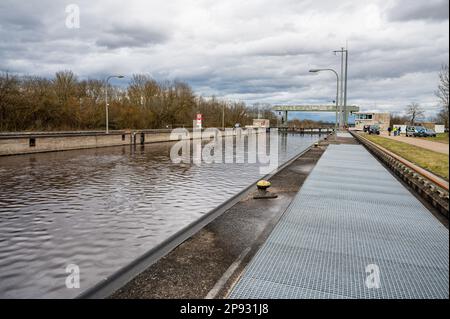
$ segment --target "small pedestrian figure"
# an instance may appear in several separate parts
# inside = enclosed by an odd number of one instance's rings
[[[398,127],[398,136],[402,135],[401,134],[401,130],[402,131],[401,127]]]
[[[389,126],[388,129],[388,135],[391,136],[392,127]]]

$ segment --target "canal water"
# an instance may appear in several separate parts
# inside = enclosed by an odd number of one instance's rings
[[[261,178],[258,164],[178,164],[172,163],[169,155],[172,142],[133,147],[126,146],[14,156],[0,157],[0,298],[72,298],[143,254],[168,237]],[[279,165],[285,162],[305,149],[319,139],[318,135],[279,135]],[[67,288],[66,281],[68,275],[66,267],[71,264],[78,266],[80,271],[80,288]]]

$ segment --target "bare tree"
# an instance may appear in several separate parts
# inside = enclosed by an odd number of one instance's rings
[[[403,125],[408,122],[410,121],[409,117],[397,114],[391,114],[391,125]]]
[[[420,119],[424,117],[424,111],[418,103],[413,102],[407,106],[406,110],[406,114],[408,117],[411,125],[414,125],[416,120]]]
[[[439,73],[439,81],[438,88],[435,92],[435,94],[438,98],[442,108],[439,114],[440,119],[448,128],[449,106],[449,67],[447,64],[443,64]]]
[[[0,130],[7,130],[16,129],[16,123],[12,123],[11,118],[20,118],[20,116],[16,116],[17,110],[19,107],[22,97],[20,93],[20,82],[19,78],[6,72],[0,74]]]
[[[75,96],[77,92],[77,77],[72,71],[67,70],[61,71],[56,73],[53,81],[54,87],[55,92],[61,104],[66,104],[70,96]]]

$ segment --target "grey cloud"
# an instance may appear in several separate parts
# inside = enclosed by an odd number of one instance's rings
[[[448,60],[448,31],[443,21],[448,20],[448,2],[432,0],[422,1],[396,1],[394,8],[382,0],[359,1],[343,0],[339,2],[328,0],[303,1],[293,0],[265,1],[261,0],[216,2],[202,1],[191,3],[181,0],[130,0],[125,7],[120,0],[96,1],[78,0],[81,10],[81,29],[73,30],[64,27],[64,3],[54,0],[0,0],[0,71],[7,70],[19,73],[49,76],[62,69],[72,69],[80,78],[101,77],[110,72],[149,74],[159,80],[186,80],[197,93],[206,96],[214,95],[247,102],[290,103],[327,103],[335,97],[335,80],[331,74],[310,75],[307,70],[314,67],[331,67],[338,70],[340,58],[331,52],[349,41],[349,101],[370,109],[375,104],[399,109],[410,100],[416,100],[426,105],[432,105],[440,64]]]
[[[36,30],[41,29],[44,25],[41,20],[42,18],[42,12],[40,8],[36,8],[36,11],[32,12],[30,10],[30,6],[33,7],[32,5],[27,5],[23,3],[16,3],[13,1],[6,0],[4,1],[0,2],[0,28],[6,29],[19,30]],[[41,14],[36,14],[37,12],[41,13]]]
[[[449,19],[449,0],[434,0],[418,1],[404,0],[398,2],[388,13],[388,18],[393,21],[427,20],[445,20]]]
[[[105,32],[100,38],[96,40],[96,45],[106,47],[109,49],[114,49],[126,47],[132,48],[135,47],[144,47],[164,42],[168,40],[169,36],[168,32],[152,27],[141,25],[113,25],[110,29]]]

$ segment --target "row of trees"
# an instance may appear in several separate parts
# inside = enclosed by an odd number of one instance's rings
[[[133,75],[127,87],[123,88],[109,85],[97,79],[79,80],[72,71],[62,71],[55,74],[54,79],[32,76],[17,77],[6,73],[0,75],[0,131],[48,130],[103,129],[105,125],[105,93],[107,89],[111,129],[134,129],[163,128],[179,126],[191,127],[196,113],[202,113],[205,127],[221,127],[223,112],[226,127],[233,126],[237,123],[244,125],[251,124],[254,117],[269,118],[274,126],[277,118],[270,109],[270,105],[256,105],[250,108],[241,102],[232,102],[215,98],[206,98],[196,95],[187,83],[176,81],[158,82],[146,75],[138,74]]]
[[[105,125],[105,94],[107,89],[110,114],[110,129],[136,129],[163,128],[179,126],[191,127],[196,113],[202,113],[205,127],[221,127],[223,113],[225,126],[229,127],[239,123],[243,125],[251,124],[254,118],[265,118],[271,120],[271,125],[277,125],[277,117],[268,104],[257,104],[250,107],[241,102],[231,102],[213,97],[205,98],[195,95],[190,86],[184,82],[172,81],[159,82],[146,75],[138,74],[133,75],[128,86],[124,88],[108,85],[103,81],[96,79],[80,80],[72,71],[60,71],[51,79],[34,76],[14,76],[7,73],[0,74],[0,131],[104,129]],[[449,65],[443,65],[439,75],[439,85],[435,93],[442,107],[436,119],[448,127],[449,105]],[[406,116],[395,116],[391,119],[393,124],[408,122],[412,123],[423,118],[424,111],[418,103],[411,103],[406,110]],[[293,123],[289,125],[300,127],[317,126],[317,122],[311,123]]]

